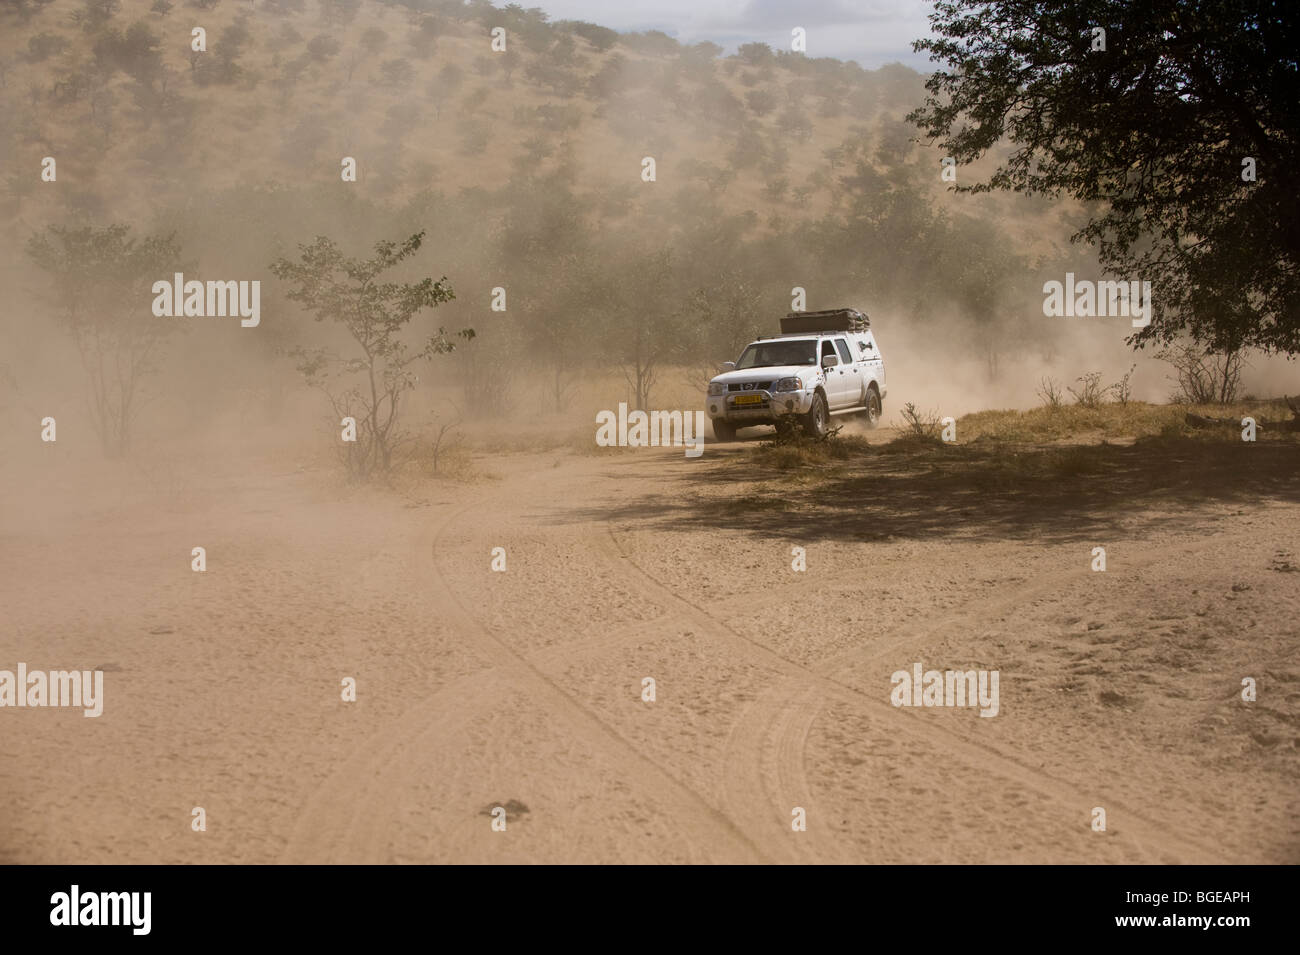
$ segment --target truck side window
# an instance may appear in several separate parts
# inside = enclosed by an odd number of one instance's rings
[[[835,339],[835,345],[840,357],[841,363],[846,364],[851,364],[853,360],[851,353],[844,339]]]

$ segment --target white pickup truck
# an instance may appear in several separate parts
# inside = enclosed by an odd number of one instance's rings
[[[831,416],[862,414],[871,427],[880,420],[886,387],[883,359],[864,313],[848,308],[822,311],[790,313],[781,323],[782,335],[750,342],[736,362],[725,362],[724,371],[709,382],[706,406],[718,441],[733,441],[738,428],[760,425],[774,425],[783,416],[796,416],[807,434],[819,437],[827,432]]]

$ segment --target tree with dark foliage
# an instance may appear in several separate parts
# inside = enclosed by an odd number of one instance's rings
[[[927,80],[928,99],[908,118],[941,143],[958,163],[969,163],[1007,141],[1011,150],[987,182],[957,187],[963,191],[1007,190],[1073,198],[1088,203],[1089,221],[1073,239],[1098,245],[1102,267],[1116,276],[1153,282],[1153,321],[1130,339],[1136,345],[1172,341],[1186,334],[1215,352],[1251,347],[1294,354],[1300,346],[1300,194],[1292,178],[1300,160],[1300,7],[1270,0],[1157,0],[1135,5],[1118,0],[997,1],[939,0],[931,20],[935,37],[913,44],[943,66]]]

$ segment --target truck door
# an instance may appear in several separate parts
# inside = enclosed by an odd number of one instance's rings
[[[847,379],[843,361],[838,354],[831,339],[822,339],[819,361],[828,356],[835,356],[839,362],[834,366],[824,370],[828,410],[836,410],[844,406],[844,384]]]
[[[843,372],[843,400],[842,407],[854,407],[863,403],[864,388],[862,371],[859,363],[855,361],[847,341],[842,338],[835,338],[835,346],[841,360],[841,368]]]

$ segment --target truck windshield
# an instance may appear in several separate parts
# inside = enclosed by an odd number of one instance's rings
[[[817,361],[815,339],[787,341],[771,341],[754,343],[748,346],[736,364],[737,370],[761,367],[795,365],[815,365]]]

